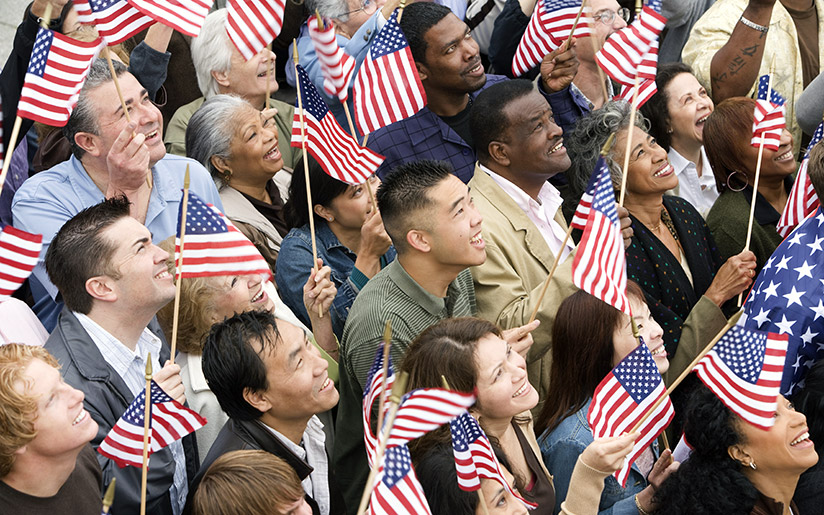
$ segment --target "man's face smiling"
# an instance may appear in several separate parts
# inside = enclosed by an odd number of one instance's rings
[[[485,245],[481,231],[482,217],[475,207],[468,187],[455,176],[451,175],[434,186],[427,194],[435,202],[430,215],[431,229],[423,231],[427,234],[432,255],[440,265],[452,268],[458,272],[468,267],[482,264],[486,260]]]
[[[132,122],[136,124],[135,134],[143,134],[146,138],[144,142],[149,151],[149,168],[165,156],[166,152],[162,139],[162,116],[159,110],[152,102],[145,88],[129,73],[123,73],[118,79],[129,114]],[[86,93],[97,112],[99,133],[95,138],[99,139],[101,156],[106,157],[114,142],[126,127],[128,123],[117,93],[114,81],[110,81]]]
[[[425,54],[425,63],[417,63],[423,84],[429,90],[441,90],[446,93],[455,94],[463,94],[473,92],[481,88],[486,82],[486,77],[480,57],[478,44],[473,40],[469,29],[465,23],[450,13],[427,31],[423,36],[427,46]]]

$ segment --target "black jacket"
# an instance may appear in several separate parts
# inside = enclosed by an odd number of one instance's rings
[[[110,367],[79,321],[68,309],[64,308],[58,318],[57,325],[44,346],[59,361],[64,381],[85,393],[84,406],[100,427],[92,443],[95,450],[135,398],[121,377]],[[116,495],[109,513],[116,515],[130,515],[139,512],[141,492],[141,468],[128,466],[120,469],[112,460],[97,454],[103,473],[103,485],[108,484],[113,476],[117,478]],[[170,490],[173,483],[174,461],[171,451],[168,447],[151,454],[148,472],[147,491],[147,512],[156,515],[172,514]],[[198,458],[195,436],[192,434],[182,439],[186,458],[187,478],[191,481],[197,470]],[[163,342],[160,358],[161,364],[170,358],[170,350],[155,320],[148,326]]]
[[[313,470],[310,465],[291,451],[270,431],[259,420],[249,421],[241,421],[230,418],[221,430],[203,461],[202,465],[191,486],[185,512],[191,513],[192,498],[203,476],[213,462],[226,453],[239,450],[263,450],[279,457],[295,470],[299,480],[303,481]],[[330,497],[330,515],[337,515],[345,513],[343,498],[337,486],[330,464],[328,477]],[[306,501],[311,507],[314,515],[319,515],[319,509],[315,500],[306,494]]]

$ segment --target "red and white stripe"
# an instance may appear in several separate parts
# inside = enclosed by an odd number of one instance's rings
[[[635,76],[644,56],[665,26],[666,18],[646,5],[640,14],[632,24],[616,32],[606,40],[603,48],[596,53],[596,61],[612,79],[624,85],[633,85]]]
[[[650,49],[644,56],[638,68],[638,74],[639,80],[638,93],[636,101],[633,105],[635,109],[639,109],[643,105],[657,92],[657,86],[655,81],[655,77],[657,72],[658,46],[658,40],[655,39]],[[628,102],[632,102],[633,92],[633,86],[626,85],[622,85],[620,93],[615,97]]]
[[[30,275],[37,264],[42,245],[42,235],[31,234],[11,226],[7,224],[0,234],[0,302],[12,295]]]
[[[106,45],[115,45],[120,43],[156,23],[153,19],[145,15],[135,8],[125,0],[120,0],[100,11],[93,10],[89,0],[75,0],[73,4],[80,23],[93,25],[102,38],[106,41]]]
[[[526,30],[520,41],[513,58],[512,71],[516,77],[524,74],[540,63],[547,54],[557,49],[571,35],[572,27],[580,9],[580,5],[553,9],[548,0],[540,0],[533,12]],[[583,13],[576,28],[575,37],[586,37],[592,35],[591,20]],[[574,4],[578,2],[560,2],[564,4]]]
[[[285,0],[229,0],[227,5],[228,11],[226,22],[226,28],[229,38],[244,58],[248,60],[257,54],[277,37],[282,29],[285,5]]]
[[[454,418],[474,404],[476,398],[473,394],[457,392],[438,388],[427,388],[415,390],[405,395],[397,411],[395,420],[386,446],[395,446],[402,445],[431,431]]]
[[[816,211],[819,206],[819,200],[810,180],[807,171],[809,159],[805,157],[800,166],[797,176],[790,193],[785,208],[777,225],[777,231],[784,239],[788,236],[796,226],[800,224],[803,220]]]
[[[324,28],[318,27],[321,22],[311,18],[307,23],[309,32],[319,61],[324,78],[324,91],[331,97],[337,96],[341,102],[345,102],[348,97],[350,84],[355,66],[355,59],[347,53],[338,45],[334,26],[330,24]]]
[[[763,138],[765,148],[773,151],[777,151],[780,145],[780,139],[786,124],[784,109],[784,105],[776,105],[767,100],[758,99],[756,102],[754,113],[753,136],[750,144],[755,147],[759,147]]]
[[[212,5],[213,0],[128,0],[132,5],[144,14],[163,24],[167,25],[184,34],[193,37],[197,37],[205,19]]]

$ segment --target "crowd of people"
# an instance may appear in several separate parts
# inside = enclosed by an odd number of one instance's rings
[[[619,89],[596,64],[595,53],[632,20],[635,6],[624,0],[587,0],[590,32],[552,50],[522,78],[513,77],[511,62],[536,6],[536,0],[326,0],[286,1],[282,30],[272,45],[246,60],[227,35],[225,1],[217,0],[196,38],[185,37],[161,23],[111,49],[112,61],[94,60],[68,121],[61,130],[23,119],[18,142],[9,139],[39,22],[52,11],[49,28],[80,40],[95,38],[95,27],[80,24],[71,0],[34,0],[26,9],[0,77],[5,158],[12,163],[0,195],[0,223],[44,237],[40,260],[24,286],[0,305],[0,512],[100,514],[104,489],[116,478],[113,515],[137,514],[144,491],[139,467],[121,467],[95,450],[145,386],[146,365],[165,394],[207,418],[206,426],[152,454],[145,489],[147,514],[356,514],[370,471],[364,435],[363,400],[373,362],[391,323],[390,355],[397,371],[409,374],[408,389],[445,386],[477,397],[469,410],[489,437],[508,486],[483,477],[477,494],[460,489],[448,424],[410,442],[411,459],[433,515],[506,514],[569,514],[814,514],[824,500],[816,443],[824,443],[824,387],[822,304],[803,306],[798,292],[778,294],[773,274],[790,269],[786,281],[813,282],[824,212],[819,208],[786,241],[777,231],[801,160],[809,150],[807,175],[819,199],[824,193],[824,146],[809,144],[823,113],[824,0],[662,0],[667,27],[660,39],[655,93],[637,112],[615,96]],[[586,414],[600,381],[639,344],[635,326],[669,386],[739,309],[738,296],[758,302],[759,313],[745,313],[746,322],[800,339],[815,350],[786,357],[792,386],[781,391],[771,430],[760,429],[743,420],[692,375],[673,394],[676,416],[666,435],[639,453],[623,486],[616,478],[639,434],[595,439]],[[349,185],[327,175],[319,162],[290,144],[296,97],[292,49],[321,93],[325,79],[306,25],[321,16],[335,28],[338,45],[360,65],[397,7],[404,9],[400,22],[428,102],[418,113],[370,133],[366,145],[386,159],[365,184]],[[571,271],[581,233],[567,228],[601,155],[612,177],[625,254],[631,317],[574,286]],[[272,273],[177,278],[174,257],[184,181],[188,190],[226,215],[259,252]],[[772,87],[786,98],[786,123],[777,151],[751,146],[758,77],[773,69]],[[344,104],[322,93],[335,119],[348,128]],[[792,323],[781,316],[795,303],[814,314]],[[804,247],[804,265],[789,269],[791,247]],[[676,460],[667,443],[683,439],[690,449]]]

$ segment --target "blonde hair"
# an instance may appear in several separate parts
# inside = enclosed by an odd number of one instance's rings
[[[0,477],[6,476],[14,466],[15,452],[32,441],[36,436],[35,423],[38,413],[38,397],[28,393],[32,386],[33,380],[24,374],[25,370],[34,359],[38,359],[55,368],[59,368],[58,362],[43,347],[12,343],[0,347],[0,425],[3,429],[0,433]],[[23,393],[15,386],[19,383],[24,383]]]
[[[268,452],[260,450],[240,450],[224,454],[211,465],[204,476],[193,498],[193,514],[198,515],[270,515],[274,513],[281,514],[283,508],[298,501],[304,497],[304,492],[295,471],[282,459]]]
[[[180,351],[192,354],[201,354],[205,338],[213,324],[212,316],[215,312],[214,300],[219,290],[213,284],[210,277],[182,278],[178,322],[178,333],[177,346]],[[172,335],[174,308],[174,301],[171,301],[156,314],[165,335],[171,340]],[[174,258],[175,249],[174,237],[170,237],[158,245],[170,254],[167,264],[170,274],[176,278]]]

